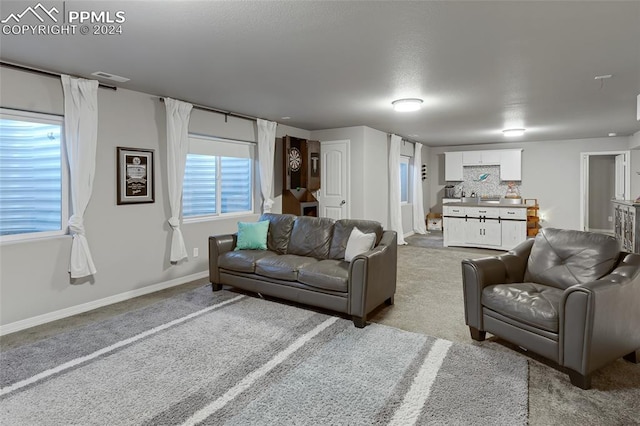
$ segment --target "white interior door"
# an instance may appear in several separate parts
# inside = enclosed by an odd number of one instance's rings
[[[321,141],[321,187],[318,193],[319,208],[320,212],[319,216],[331,218],[336,220],[350,217],[349,182],[348,170],[349,160],[349,140],[342,140],[338,141]]]
[[[627,199],[626,195],[625,176],[626,158],[625,154],[620,154],[615,157],[615,200],[623,200]]]

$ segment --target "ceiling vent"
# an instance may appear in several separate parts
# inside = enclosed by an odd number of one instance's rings
[[[104,72],[99,71],[91,74],[92,75],[100,78],[109,80],[123,83],[128,81],[131,79],[123,77]]]

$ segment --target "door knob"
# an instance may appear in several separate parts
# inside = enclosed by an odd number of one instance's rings
[[[340,206],[345,205],[346,204],[346,200],[342,200],[340,204]]]

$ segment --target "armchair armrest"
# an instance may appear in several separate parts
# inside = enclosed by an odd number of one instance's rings
[[[349,268],[349,292],[350,296],[349,307],[349,314],[361,320],[363,327],[366,320],[366,314],[385,301],[393,302],[393,296],[396,289],[397,267],[397,235],[395,231],[384,231],[380,243],[370,251],[356,256],[352,261]]]
[[[218,264],[218,257],[222,254],[234,250],[237,240],[237,234],[226,234],[228,235],[210,236],[209,239],[209,278],[211,283],[215,286],[220,284]]]
[[[484,288],[491,285],[518,282],[523,282],[527,262],[534,240],[527,240],[503,255],[473,259],[466,259],[462,261],[463,293],[464,297],[465,319],[467,325],[478,330],[483,330],[481,295]]]
[[[559,319],[561,327],[559,331],[560,352],[559,357],[561,364],[584,375],[586,375],[612,361],[628,354],[640,348],[640,254],[626,254],[612,272],[596,281],[572,286],[565,290],[560,306]]]

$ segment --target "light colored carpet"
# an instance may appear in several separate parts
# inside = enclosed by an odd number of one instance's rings
[[[295,424],[305,425],[436,424],[512,425],[527,424],[527,362],[518,355],[447,341],[374,323],[360,330],[346,319],[227,291],[212,293],[209,287],[202,287],[159,302],[2,352],[0,418],[2,425],[118,425],[219,424],[252,425]]]
[[[423,246],[400,246],[398,256],[398,287],[394,306],[383,308],[374,314],[371,321],[450,340],[517,354],[528,361],[530,366],[529,387],[529,423],[534,426],[563,425],[640,425],[640,366],[621,359],[593,373],[591,390],[585,391],[571,385],[565,369],[537,355],[523,350],[495,337],[481,343],[472,341],[464,321],[461,262],[464,258],[476,258],[499,253],[491,250],[427,248]],[[428,238],[416,236],[416,240],[424,241]]]

